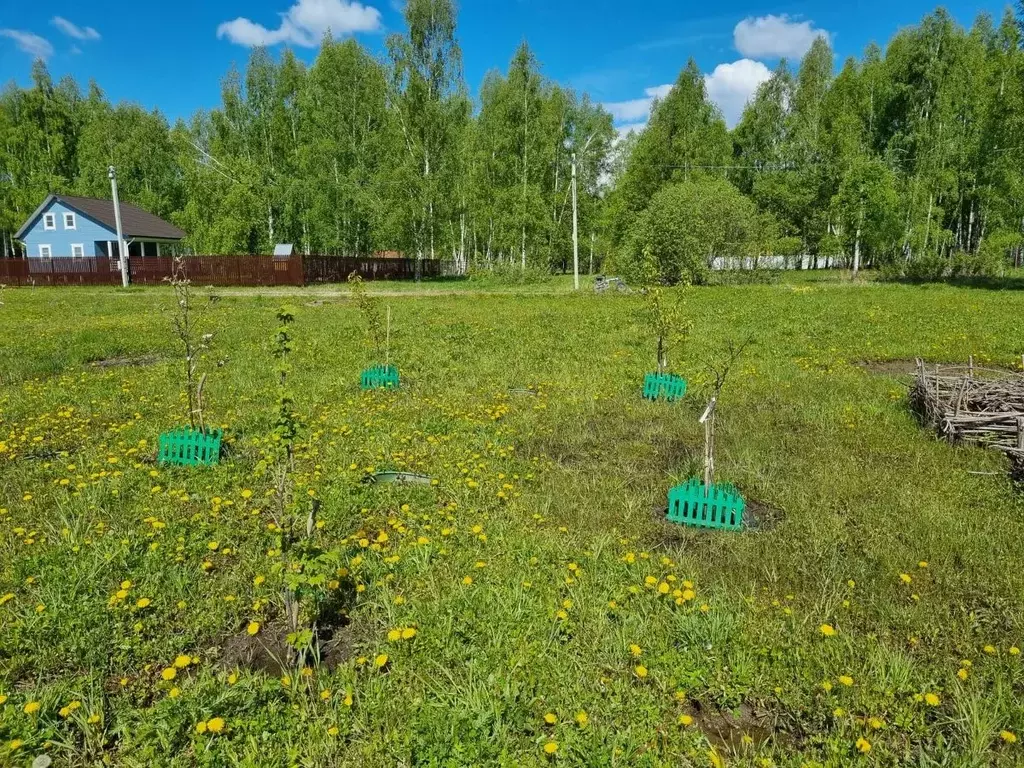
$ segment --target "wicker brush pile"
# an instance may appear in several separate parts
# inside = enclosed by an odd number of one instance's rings
[[[916,379],[910,394],[912,407],[924,424],[930,426],[950,442],[975,444],[1002,451],[1010,457],[1018,477],[1024,474],[1024,374],[980,368],[971,363],[966,366],[927,366],[918,359]]]

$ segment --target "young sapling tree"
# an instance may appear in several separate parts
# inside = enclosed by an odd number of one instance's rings
[[[373,349],[375,364],[362,373],[362,385],[364,389],[371,389],[389,387],[397,387],[399,383],[398,372],[390,363],[391,317],[390,306],[384,308],[380,299],[368,293],[359,275],[354,272],[348,278],[353,299],[364,320],[368,345]]]
[[[641,273],[645,299],[641,319],[653,330],[656,341],[656,373],[647,375],[644,386],[644,396],[654,400],[663,396],[669,400],[677,400],[686,393],[686,381],[680,377],[672,375],[669,369],[669,353],[682,344],[689,336],[692,324],[686,316],[684,299],[681,290],[676,291],[673,297],[668,296],[657,280],[657,275],[649,250],[645,250],[645,263],[649,267]]]
[[[194,298],[191,283],[187,276],[184,257],[174,256],[171,277],[166,278],[172,288],[174,299],[173,327],[183,350],[184,384],[190,428],[205,433],[205,425],[203,409],[203,393],[207,377],[206,373],[200,373],[200,365],[203,354],[210,348],[215,333],[207,330],[206,314],[216,301],[215,297],[209,297],[206,302],[197,304]]]
[[[753,342],[749,338],[741,344],[730,341],[726,360],[718,366],[709,365],[715,382],[709,402],[700,420],[705,429],[704,463],[703,482],[706,494],[714,484],[715,462],[714,454],[715,442],[715,426],[718,402],[731,370],[746,348]]]
[[[298,500],[294,493],[298,438],[301,426],[290,384],[293,339],[290,326],[295,321],[292,309],[281,307],[276,314],[278,325],[274,338],[273,354],[276,360],[277,396],[277,413],[269,451],[256,468],[259,473],[269,472],[274,482],[273,522],[281,555],[272,570],[282,578],[282,604],[288,631],[287,638],[291,663],[302,666],[310,656],[316,661],[319,657],[318,624],[321,607],[326,596],[328,582],[338,558],[320,547],[316,540],[319,500],[313,498]]]

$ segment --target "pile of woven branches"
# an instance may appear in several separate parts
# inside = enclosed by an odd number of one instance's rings
[[[923,423],[933,428],[949,442],[976,444],[1002,451],[1011,458],[1016,478],[1024,480],[1024,374],[975,367],[972,361],[968,366],[927,366],[918,359],[916,380],[910,392],[911,405]]]

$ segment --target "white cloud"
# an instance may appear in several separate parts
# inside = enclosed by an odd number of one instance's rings
[[[734,30],[734,43],[737,51],[745,57],[756,58],[785,58],[799,59],[807,52],[817,37],[831,38],[826,30],[816,29],[811,21],[796,22],[784,13],[780,16],[770,15],[755,18],[748,17],[737,24]]]
[[[771,78],[771,72],[763,63],[749,59],[742,59],[735,62],[718,65],[712,73],[704,76],[706,89],[709,99],[718,105],[724,116],[727,124],[730,128],[736,125],[742,115],[743,109],[761,84]]]
[[[627,101],[603,103],[604,108],[612,115],[616,122],[637,123],[643,124],[649,116],[651,108],[655,99],[661,99],[668,95],[672,88],[672,84],[666,84],[647,88],[645,90],[646,97]]]
[[[617,134],[613,140],[613,144],[617,144],[627,137],[630,133],[640,133],[647,127],[647,121],[642,122],[630,123],[621,125],[616,128]]]
[[[79,40],[88,41],[101,40],[101,36],[96,29],[88,26],[84,27],[80,27],[72,22],[60,16],[55,16],[50,22],[69,37]]]
[[[334,37],[339,37],[357,32],[372,32],[380,28],[381,16],[377,9],[351,0],[296,0],[295,4],[281,15],[281,23],[277,29],[269,29],[243,16],[221,24],[217,28],[217,36],[245,46],[271,46],[283,42],[305,47],[315,47],[329,29]]]
[[[14,41],[19,49],[35,58],[46,59],[53,55],[54,51],[53,47],[47,39],[26,31],[7,28],[2,28],[0,32],[0,37],[5,37]]]

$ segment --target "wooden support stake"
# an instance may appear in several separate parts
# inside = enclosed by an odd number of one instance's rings
[[[1017,449],[1020,451],[1024,451],[1024,417],[1018,417],[1017,422]]]
[[[714,476],[714,440],[715,436],[714,427],[717,398],[713,396],[700,420],[704,424],[705,430],[704,493],[708,495],[713,484]]]
[[[974,359],[972,354],[969,358],[969,378],[973,380],[974,376]]]
[[[390,350],[390,336],[391,314],[391,310],[389,305],[387,308],[387,318],[386,341],[386,358],[385,365],[388,366],[389,364]]]

